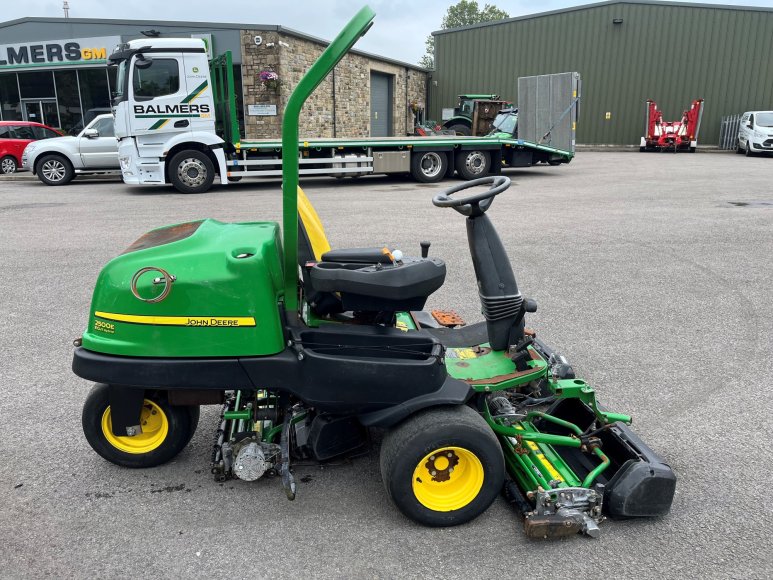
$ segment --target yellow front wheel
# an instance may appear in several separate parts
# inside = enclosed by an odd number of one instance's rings
[[[147,393],[142,405],[139,418],[140,432],[132,436],[116,435],[113,431],[113,415],[108,397],[109,387],[101,384],[95,386],[87,398],[83,408],[82,423],[85,436],[92,448],[102,457],[115,464],[127,467],[152,467],[168,461],[182,451],[193,435],[198,422],[199,412],[198,406],[171,406],[162,392],[151,396]]]
[[[381,457],[381,473],[388,493],[395,504],[409,518],[428,526],[450,526],[470,521],[485,511],[500,492],[504,481],[504,461],[500,445],[483,418],[467,406],[431,408],[410,417],[386,435],[382,444]]]

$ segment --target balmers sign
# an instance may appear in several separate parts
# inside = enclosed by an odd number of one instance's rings
[[[108,56],[116,45],[120,44],[121,40],[117,35],[109,37],[102,37],[53,41],[43,41],[18,44],[0,45],[0,70],[14,70],[58,66],[73,66],[106,64]]]

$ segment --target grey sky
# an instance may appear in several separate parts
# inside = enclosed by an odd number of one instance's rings
[[[368,33],[357,45],[359,49],[415,64],[424,52],[424,42],[427,35],[438,28],[446,9],[456,0],[430,0],[424,1],[390,0],[227,0],[220,2],[200,0],[129,1],[119,2],[100,0],[69,0],[71,18],[108,18],[229,22],[256,24],[277,24],[330,40],[348,19],[365,3],[371,4],[377,15],[375,23]],[[0,19],[10,20],[27,16],[62,16],[62,0],[25,0],[20,2],[1,0]],[[488,0],[514,17],[589,3],[567,0],[543,0],[539,2],[524,0]],[[773,0],[714,1],[703,0],[704,3],[765,6],[773,8]],[[486,4],[487,0],[478,0],[480,5]]]

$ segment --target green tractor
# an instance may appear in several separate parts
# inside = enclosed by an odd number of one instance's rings
[[[497,94],[463,94],[458,96],[458,103],[453,112],[453,116],[449,119],[444,121],[442,127],[447,130],[454,131],[457,135],[472,136],[487,135],[490,131],[492,122],[496,117],[500,110],[504,108],[512,108],[512,104],[506,101],[501,100]]]
[[[603,517],[657,516],[669,511],[676,481],[673,471],[629,430],[630,417],[607,411],[597,403],[593,387],[577,377],[566,359],[546,346],[525,324],[526,314],[537,310],[535,301],[520,294],[507,254],[486,212],[510,183],[506,176],[489,177],[458,185],[432,199],[437,208],[451,208],[464,215],[484,320],[465,327],[450,313],[422,313],[427,297],[444,283],[446,263],[428,255],[429,243],[422,243],[419,258],[388,248],[330,249],[317,214],[298,186],[298,119],[304,101],[371,24],[374,14],[367,6],[358,13],[307,72],[288,101],[283,124],[283,223],[265,222],[224,223],[209,219],[152,229],[101,270],[94,293],[88,327],[76,344],[72,370],[80,377],[97,383],[86,399],[81,420],[87,441],[100,456],[123,467],[153,467],[170,460],[188,444],[197,426],[200,404],[221,406],[210,466],[215,478],[254,481],[275,475],[291,500],[297,492],[291,466],[297,459],[324,461],[356,452],[366,446],[368,428],[384,429],[380,466],[387,495],[404,515],[429,527],[462,524],[483,513],[502,491],[523,517],[529,537],[551,537],[582,533],[595,536]]]

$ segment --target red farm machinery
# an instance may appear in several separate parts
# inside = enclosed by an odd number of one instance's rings
[[[663,121],[662,111],[658,109],[657,103],[649,98],[646,102],[646,123],[645,136],[640,139],[640,151],[684,151],[695,152],[701,121],[704,103],[703,99],[695,99],[688,110],[684,111],[681,120],[672,122]]]

